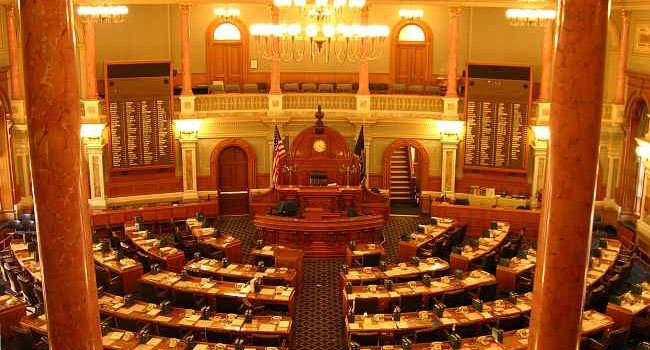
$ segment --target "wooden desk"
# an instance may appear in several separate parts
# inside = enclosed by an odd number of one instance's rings
[[[362,259],[366,256],[379,255],[382,260],[385,256],[385,250],[380,243],[357,243],[353,251],[349,245],[346,248],[345,260],[347,265],[351,267],[353,266],[353,259]]]
[[[186,267],[192,272],[204,276],[217,277],[215,278],[246,282],[255,277],[260,277],[281,280],[285,282],[285,285],[296,287],[296,279],[297,273],[295,269],[285,268],[279,268],[269,267],[263,272],[259,272],[252,265],[232,264],[225,268],[220,261],[205,258],[198,261],[191,261]]]
[[[491,336],[486,336],[462,339],[461,349],[484,350],[528,350],[528,329],[521,329],[516,331],[504,332],[503,342],[500,344],[495,342]],[[583,313],[582,330],[582,336],[588,336],[592,334],[601,332],[613,326],[614,322],[610,317],[592,310],[588,310]],[[411,350],[432,350],[432,344],[440,344],[442,350],[452,350],[451,345],[447,342],[435,342],[433,343],[417,343],[412,346]],[[362,350],[382,350],[382,347],[376,346],[370,347],[361,347]],[[394,345],[392,350],[402,350],[402,346]]]
[[[215,236],[215,228],[203,228],[201,224],[195,220],[188,219],[187,222],[191,232],[198,244],[208,246],[218,250],[224,251],[226,257],[232,262],[242,262],[242,242],[237,238],[229,234],[220,233],[219,236]]]
[[[177,220],[181,220],[195,215],[200,212],[209,217],[216,217],[218,214],[218,202],[210,201],[203,201],[196,203],[159,206],[153,206],[112,210],[111,209],[101,210],[93,210],[91,214],[92,227],[120,226],[127,222],[133,221],[135,217],[141,217],[146,221],[168,222],[172,219]]]
[[[601,258],[592,260],[592,263],[587,272],[587,276],[586,280],[587,288],[590,288],[598,282],[602,281],[605,276],[614,266],[620,252],[621,246],[621,242],[617,240],[607,239],[607,248],[598,248],[601,253]],[[593,262],[597,260],[597,264]]]
[[[383,216],[371,215],[352,217],[344,217],[333,219],[314,220],[266,215],[257,215],[253,221],[257,229],[258,237],[268,244],[274,244],[283,245],[291,248],[304,250],[306,257],[344,257],[346,248],[350,241],[365,242],[375,242],[379,240],[381,228],[386,224]]]
[[[214,314],[207,320],[200,320],[200,314],[191,309],[171,308],[169,314],[161,315],[157,306],[134,300],[133,306],[127,307],[123,306],[123,298],[105,293],[99,300],[100,313],[118,318],[134,320],[138,322],[174,327],[194,331],[206,331],[229,334],[242,335],[258,333],[279,335],[290,341],[292,331],[292,317],[279,316],[278,322],[274,321],[273,316],[253,316],[251,323],[245,324],[243,315],[235,315],[229,316],[225,314]]]
[[[99,250],[101,249],[99,245],[95,245],[93,254],[94,256],[95,263],[107,269],[120,276],[122,283],[122,288],[125,294],[134,293],[138,288],[138,281],[143,274],[143,267],[141,263],[129,258],[125,258],[118,262],[116,260],[116,252],[112,251],[105,253]]]
[[[252,303],[258,305],[286,305],[289,311],[289,315],[293,315],[295,307],[295,289],[291,287],[262,286],[261,292],[257,293],[251,290],[250,287],[239,286],[240,283],[224,281],[217,281],[207,278],[202,278],[190,276],[187,280],[182,280],[180,275],[176,273],[167,271],[162,271],[156,274],[149,273],[142,276],[140,282],[175,291],[207,296],[212,305],[216,296],[235,297],[241,299],[247,299]]]
[[[113,329],[102,337],[103,348],[107,350],[143,350],[146,346],[146,350],[185,350],[188,345],[179,339],[157,336],[152,336],[151,340],[146,344],[142,345],[133,333],[118,329]],[[35,333],[43,335],[47,335],[47,322],[45,317],[34,317],[31,316],[23,318],[20,322],[21,326],[31,329]],[[218,349],[216,344],[201,342],[197,342],[195,349],[199,350]],[[245,350],[265,350],[267,347],[259,346],[254,346],[246,345]],[[235,350],[235,345],[225,344],[220,350]],[[126,341],[124,336],[129,332],[133,337]],[[287,350],[287,348],[280,348],[277,350]],[[177,344],[172,346],[172,341]]]
[[[467,206],[442,203],[433,201],[431,205],[431,215],[441,217],[452,218],[462,224],[468,224],[468,235],[478,237],[492,221],[501,221],[508,222],[511,226],[511,230],[515,232],[523,228],[526,228],[526,238],[536,241],[539,225],[540,211],[536,210],[528,210],[505,208],[498,208],[474,206]]]
[[[185,258],[183,252],[173,247],[159,247],[160,241],[156,238],[145,238],[147,231],[137,231],[134,225],[127,224],[125,227],[125,233],[128,239],[140,250],[144,252],[155,261],[161,263],[167,269],[176,272],[180,272],[185,264]]]
[[[465,271],[470,269],[472,263],[480,259],[484,256],[498,249],[502,245],[509,234],[510,225],[506,223],[498,222],[498,229],[494,230],[490,228],[489,232],[492,237],[488,238],[478,238],[480,244],[476,247],[465,246],[460,254],[454,253],[450,253],[450,267],[452,270],[459,269]]]
[[[343,284],[348,281],[354,284],[360,284],[372,281],[380,282],[385,279],[402,278],[406,278],[411,277],[415,279],[425,274],[428,274],[433,277],[449,269],[449,264],[444,260],[435,257],[422,260],[417,266],[411,264],[401,263],[388,265],[386,270],[384,271],[377,267],[349,268],[348,273],[342,276]]]
[[[526,259],[521,259],[516,257],[510,260],[510,262],[508,266],[497,265],[496,274],[497,283],[499,291],[507,292],[514,291],[516,287],[517,278],[524,273],[534,268],[536,263],[536,258],[534,250],[531,250],[531,252]]]
[[[20,241],[15,241],[10,244],[10,248],[13,254],[22,268],[30,273],[34,280],[41,282],[42,280],[41,270],[40,263],[34,260],[34,258],[32,254],[28,252],[27,245]]]
[[[374,286],[352,286],[352,293],[348,294],[345,290],[342,290],[343,298],[343,306],[345,314],[351,306],[353,300],[358,299],[379,298],[379,309],[388,310],[390,305],[394,302],[398,301],[402,295],[409,295],[418,294],[422,295],[423,300],[427,301],[432,297],[461,290],[469,290],[478,288],[484,286],[495,284],[496,280],[494,276],[484,271],[477,270],[465,274],[464,280],[459,280],[452,276],[446,276],[432,279],[430,286],[426,286],[420,281],[414,281],[406,283],[395,283],[392,291],[387,291],[383,284]],[[371,290],[376,287],[376,290]]]
[[[449,233],[455,226],[454,220],[442,218],[437,218],[437,225],[425,225],[423,233],[412,233],[410,241],[402,241],[400,240],[398,248],[399,254],[399,262],[408,262],[412,257],[417,255],[418,251],[422,246],[431,242]]]
[[[294,201],[298,203],[301,216],[309,208],[320,208],[324,213],[319,214],[327,216],[326,213],[343,213],[350,208],[356,209],[359,213],[377,215],[387,219],[390,212],[390,205],[388,195],[373,193],[364,187],[355,186],[349,187],[337,186],[333,187],[313,186],[277,186],[272,189],[251,191],[250,200],[250,212],[254,217],[266,215],[271,210],[276,208],[279,201]]]
[[[629,292],[628,292],[621,296],[621,305],[617,305],[613,303],[608,303],[606,313],[612,317],[619,326],[626,328],[630,328],[636,316],[646,310],[650,310],[650,283],[645,281],[642,285],[642,294],[637,296],[633,295]]]
[[[10,294],[0,295],[0,323],[2,330],[2,338],[9,338],[11,335],[11,326],[17,325],[26,314],[26,303],[22,300]]]

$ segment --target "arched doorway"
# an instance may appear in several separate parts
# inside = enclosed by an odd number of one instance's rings
[[[229,139],[223,141],[216,146],[212,153],[211,160],[211,180],[216,184],[219,201],[220,213],[223,215],[240,215],[247,214],[249,206],[248,202],[249,190],[255,187],[255,179],[256,175],[255,162],[255,154],[250,144],[243,140],[239,139]]]
[[[431,55],[432,34],[431,30],[424,22],[417,20],[406,20],[397,24],[393,32],[392,51],[392,68],[395,83],[408,84],[423,84],[428,83],[431,77]]]
[[[384,151],[383,160],[383,187],[390,189],[391,207],[416,206],[421,191],[429,189],[428,182],[429,173],[428,171],[429,163],[428,154],[425,148],[418,141],[409,139],[399,139],[390,144]]]
[[[623,165],[620,170],[621,186],[618,192],[618,202],[622,208],[621,214],[624,220],[631,219],[639,217],[643,198],[644,178],[645,167],[636,153],[637,143],[636,138],[647,138],[650,123],[648,105],[642,98],[639,97],[631,100],[626,110],[626,126],[625,131],[626,135],[623,154]]]
[[[235,19],[224,20],[216,19],[208,28],[206,32],[206,64],[209,81],[222,81],[227,84],[240,84],[245,82],[248,63],[248,37],[247,30],[244,24]]]

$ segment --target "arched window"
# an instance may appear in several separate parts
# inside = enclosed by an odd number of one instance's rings
[[[399,31],[398,41],[403,42],[425,42],[425,34],[423,30],[419,25],[415,24],[407,24]]]
[[[215,30],[213,34],[213,39],[216,41],[241,41],[241,35],[240,31],[238,27],[231,23],[226,22],[219,25]]]

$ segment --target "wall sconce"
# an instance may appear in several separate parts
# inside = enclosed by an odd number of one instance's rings
[[[637,146],[635,151],[637,155],[638,156],[644,159],[650,159],[650,142],[640,138],[636,138],[636,139],[638,146]]]
[[[80,131],[80,136],[88,142],[88,143],[101,144],[101,140],[105,126],[105,124],[101,123],[82,123]]]
[[[399,16],[404,19],[418,19],[423,17],[423,10],[421,9],[400,9],[399,12]]]
[[[240,10],[236,8],[214,8],[213,13],[216,17],[228,19],[229,18],[236,17],[240,16]]]
[[[460,139],[463,132],[464,125],[464,121],[440,120],[436,120],[436,127],[442,137],[449,138],[453,138]]]
[[[198,132],[200,128],[201,120],[199,119],[176,119],[174,121],[176,130],[179,134],[179,138],[183,139],[194,138],[198,137]]]

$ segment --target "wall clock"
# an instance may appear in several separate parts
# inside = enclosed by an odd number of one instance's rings
[[[327,146],[326,142],[322,139],[318,139],[313,142],[313,150],[316,152],[320,153],[325,151],[327,147]]]

